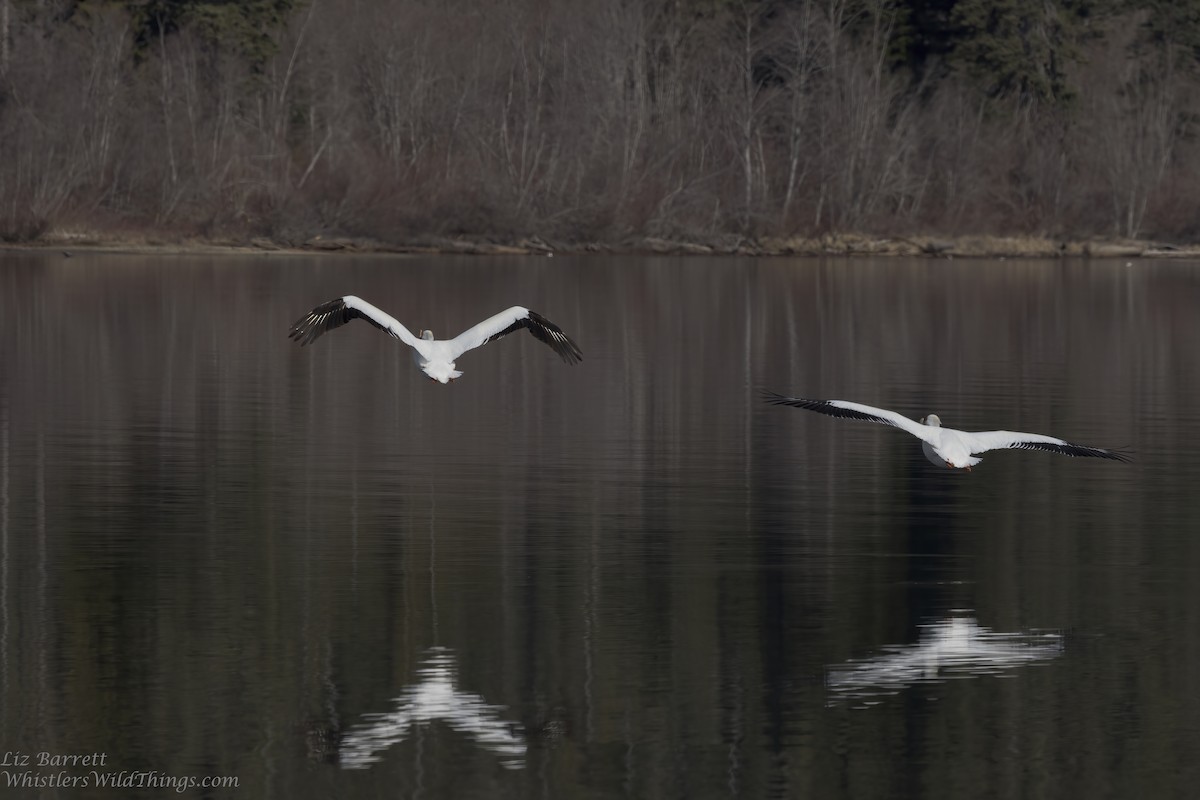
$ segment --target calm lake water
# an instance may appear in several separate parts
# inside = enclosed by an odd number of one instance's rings
[[[1198,263],[667,258],[161,257],[0,254],[0,748],[5,797],[172,796],[172,791],[95,789],[105,773],[153,771],[157,779],[237,777],[238,789],[189,789],[191,797],[1163,798],[1193,796],[1200,779],[1200,268]],[[465,376],[448,387],[427,381],[401,345],[359,321],[301,350],[287,339],[288,325],[318,303],[345,293],[359,294],[411,326],[450,335],[516,302],[538,310],[577,339],[585,361],[569,367],[529,335],[516,333],[458,360]],[[948,427],[1026,430],[1134,452],[1133,464],[1017,451],[988,453],[971,474],[935,469],[904,432],[762,403],[760,390],[871,403],[917,417],[936,411]],[[37,766],[38,755],[103,754],[104,765]],[[57,789],[52,776],[89,780],[89,788]]]

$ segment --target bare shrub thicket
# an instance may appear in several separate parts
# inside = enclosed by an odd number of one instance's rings
[[[1096,178],[1097,204],[1108,213],[1098,223],[1114,234],[1136,238],[1147,226],[1147,215],[1152,202],[1164,203],[1180,200],[1194,208],[1187,198],[1170,197],[1165,190],[1173,173],[1178,176],[1193,159],[1181,157],[1190,137],[1185,124],[1195,113],[1195,82],[1180,69],[1182,58],[1178,48],[1168,43],[1160,49],[1142,53],[1136,58],[1118,57],[1129,50],[1131,36],[1128,30],[1116,33],[1097,50],[1087,74],[1088,87],[1080,128],[1088,160],[1084,167]]]
[[[842,231],[1192,236],[1200,197],[1191,178],[1196,77],[1166,50],[1134,51],[1129,19],[1116,19],[1072,77],[1080,91],[1072,104],[988,96],[966,76],[947,69],[927,69],[920,85],[894,62],[894,5],[833,0],[770,3],[746,0],[709,7],[662,0],[444,2],[315,0],[297,8],[277,37],[278,51],[263,64],[251,64],[201,30],[170,31],[137,52],[127,8],[118,4],[87,4],[86,13],[56,14],[56,4],[0,1],[0,238],[34,239],[54,226],[296,240],[319,234],[406,240],[455,235],[623,241],[648,235],[703,239]]]

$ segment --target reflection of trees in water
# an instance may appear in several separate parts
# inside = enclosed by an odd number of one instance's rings
[[[424,665],[418,670],[419,680],[403,689],[395,699],[396,709],[390,712],[364,715],[364,721],[349,728],[339,746],[339,761],[344,768],[365,768],[380,760],[380,752],[408,738],[418,727],[438,721],[471,738],[479,746],[500,756],[502,765],[512,769],[523,768],[527,745],[518,725],[501,719],[506,707],[486,703],[481,696],[463,691],[456,687],[456,661],[452,650],[433,647]]]
[[[9,620],[8,593],[9,559],[9,423],[7,394],[0,385],[0,713],[7,711]]]
[[[886,646],[882,655],[832,666],[827,670],[826,685],[832,694],[831,702],[843,697],[860,698],[896,693],[915,684],[940,682],[952,678],[1000,674],[1015,668],[1055,658],[1063,652],[1063,637],[1055,633],[999,633],[980,626],[974,618],[949,617],[920,626],[920,640],[915,644]]]
[[[920,262],[544,259],[501,266],[448,258],[418,270],[348,256],[329,271],[308,260],[178,258],[167,272],[156,259],[82,256],[31,261],[0,273],[0,376],[9,415],[7,714],[26,725],[36,701],[102,742],[115,730],[136,731],[124,751],[225,763],[297,797],[315,793],[309,769],[292,770],[286,739],[257,760],[261,720],[318,719],[313,746],[335,749],[398,712],[405,680],[431,643],[474,643],[496,661],[486,675],[462,649],[455,669],[473,691],[506,704],[530,747],[509,781],[547,775],[554,795],[572,759],[605,788],[648,797],[686,779],[718,786],[730,771],[748,796],[767,778],[797,787],[796,759],[809,758],[842,716],[817,712],[832,695],[821,678],[852,655],[895,656],[902,647],[863,651],[882,642],[924,644],[919,625],[957,606],[984,609],[999,631],[1047,622],[1151,637],[1170,627],[1181,636],[1154,646],[1195,650],[1192,550],[1178,531],[1197,521],[1197,506],[1176,499],[1196,460],[1180,443],[1195,433],[1195,276],[1174,265],[1139,267]],[[415,381],[391,343],[369,330],[308,354],[285,349],[295,308],[346,280],[436,328],[461,322],[436,301],[455,288],[464,314],[509,289],[577,322],[590,367],[578,374],[510,340],[451,388]],[[1114,430],[1148,456],[1137,470],[1088,470],[1086,463],[999,457],[972,476],[941,473],[885,431],[778,416],[756,399],[758,386],[791,391],[811,387],[981,426],[1012,413],[1012,425]],[[970,681],[961,702],[994,702],[999,713],[964,739],[979,751],[1010,728],[1060,739],[1059,712],[1029,703],[1052,685],[1092,743],[1078,751],[1082,771],[1113,778],[1102,752],[1126,731],[1086,696],[1120,685],[1141,714],[1139,756],[1152,757],[1196,705],[1184,669],[1161,673],[1154,658],[1069,658],[1023,682],[1020,698],[1003,681]],[[959,733],[943,724],[951,706],[899,701],[873,717],[909,715],[933,754]],[[43,414],[47,591],[38,607],[39,547],[37,532],[37,414]],[[35,616],[44,611],[51,666],[64,664],[61,700],[38,681]],[[397,757],[429,739],[417,722],[369,774],[417,776]],[[444,729],[441,738],[493,767],[504,755],[475,748],[471,735]],[[885,751],[866,747],[845,763],[849,775]],[[677,753],[698,743],[721,742],[685,765]],[[454,756],[441,748],[420,752],[425,766]],[[179,728],[159,727],[168,699]],[[544,747],[543,725],[568,734]]]

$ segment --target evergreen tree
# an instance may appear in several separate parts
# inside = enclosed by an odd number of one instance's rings
[[[950,15],[953,40],[950,56],[951,63],[973,78],[991,97],[1016,96],[1024,102],[1047,101],[1059,103],[1069,101],[1075,92],[1068,82],[1068,68],[1081,59],[1081,43],[1088,38],[1102,34],[1095,22],[1108,8],[1107,0],[1067,0],[1057,3],[1040,0],[957,0]]]
[[[186,25],[198,30],[210,40],[232,48],[245,57],[256,67],[260,66],[276,52],[276,43],[272,33],[281,27],[298,4],[297,0],[150,0],[133,4],[135,45],[139,51],[151,45],[160,34],[169,34]]]
[[[951,19],[956,0],[909,0],[897,8],[896,21],[893,37],[892,50],[897,67],[908,67],[919,80],[931,70],[936,70],[953,46],[953,31]]]
[[[1187,66],[1193,69],[1200,67],[1200,0],[1143,0],[1129,5],[1130,12],[1144,12],[1145,21],[1142,27],[1142,35],[1138,43],[1138,49],[1145,51],[1157,51],[1163,56],[1176,50],[1180,51]]]

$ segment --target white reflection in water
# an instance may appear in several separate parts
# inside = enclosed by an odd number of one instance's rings
[[[455,687],[456,672],[455,657],[449,649],[431,648],[429,656],[418,671],[419,681],[405,688],[395,700],[396,708],[393,712],[365,714],[363,721],[348,730],[339,747],[340,765],[347,769],[362,769],[382,759],[379,752],[409,737],[415,727],[439,720],[461,733],[468,735],[481,747],[499,755],[503,766],[512,769],[523,768],[527,745],[518,725],[500,718],[506,707],[487,704],[481,696],[461,691]]]
[[[1000,674],[1020,666],[1056,658],[1063,651],[1063,636],[1055,633],[999,633],[980,626],[973,617],[950,617],[922,625],[917,644],[885,646],[885,655],[829,666],[825,684],[834,694],[831,703],[842,697],[861,698],[894,693],[914,684],[940,682],[946,679]]]

